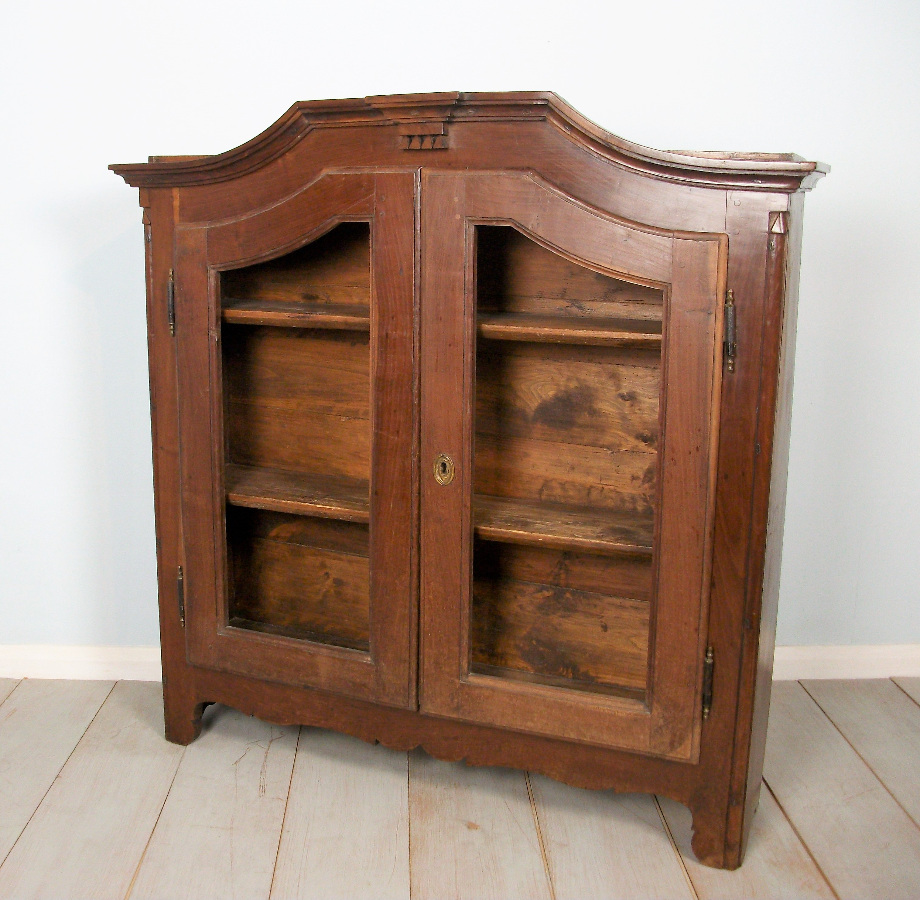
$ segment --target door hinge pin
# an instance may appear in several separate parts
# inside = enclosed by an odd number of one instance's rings
[[[180,623],[183,628],[185,627],[185,603],[184,576],[183,567],[179,565],[177,573],[177,592],[178,608]]]
[[[702,697],[702,717],[705,721],[709,716],[712,705],[713,683],[714,655],[712,646],[708,646],[704,661],[703,674]]]
[[[724,310],[724,353],[727,371],[732,374],[735,370],[736,346],[736,311],[733,290],[729,289],[726,295]]]
[[[175,287],[174,270],[170,269],[168,274],[167,291],[167,311],[169,327],[171,336],[175,335],[176,318],[175,317]]]

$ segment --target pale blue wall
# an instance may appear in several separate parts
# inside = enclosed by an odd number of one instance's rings
[[[649,3],[462,4],[306,3],[58,2],[7,8],[0,61],[4,139],[0,145],[4,183],[0,214],[2,268],[0,510],[0,643],[155,644],[157,636],[140,213],[135,192],[105,170],[110,161],[140,161],[150,153],[217,152],[241,143],[266,127],[295,100],[428,90],[554,89],[590,117],[624,137],[654,146],[795,152],[832,163],[835,171],[808,197],[779,641],[786,644],[920,643],[920,453],[920,175],[916,160],[920,134],[920,6],[912,2]]]

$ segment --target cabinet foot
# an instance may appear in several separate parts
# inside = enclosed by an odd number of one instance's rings
[[[733,870],[740,866],[742,858],[741,840],[732,838],[728,831],[728,823],[725,809],[715,805],[705,805],[695,808],[691,806],[693,821],[692,850],[700,863],[715,868]]]
[[[168,689],[164,694],[165,738],[174,744],[187,745],[196,739],[201,733],[203,711],[207,704],[202,702],[180,701],[170,696]]]

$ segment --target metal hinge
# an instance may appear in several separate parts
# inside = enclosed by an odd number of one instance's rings
[[[176,324],[175,313],[175,287],[174,270],[170,269],[168,274],[167,291],[167,311],[170,334],[174,337]]]
[[[736,342],[736,313],[733,292],[730,288],[726,294],[724,309],[724,353],[727,371],[732,374],[735,370]]]
[[[708,646],[704,661],[703,674],[702,697],[702,717],[705,721],[710,714],[712,705],[713,683],[714,656],[712,646]]]
[[[185,628],[185,602],[184,579],[183,567],[179,565],[177,573],[177,594],[179,617],[181,626]]]

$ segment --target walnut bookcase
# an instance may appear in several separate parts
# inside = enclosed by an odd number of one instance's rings
[[[145,222],[161,627],[167,738],[185,744],[196,737],[204,704],[218,701],[275,722],[317,724],[390,745],[477,764],[525,767],[583,787],[662,792],[693,811],[695,853],[709,866],[739,866],[760,786],[776,617],[802,197],[827,168],[791,155],[664,153],[630,144],[588,122],[552,93],[450,94],[299,103],[267,131],[240,148],[212,157],[162,157],[112,168],[140,190]]]

